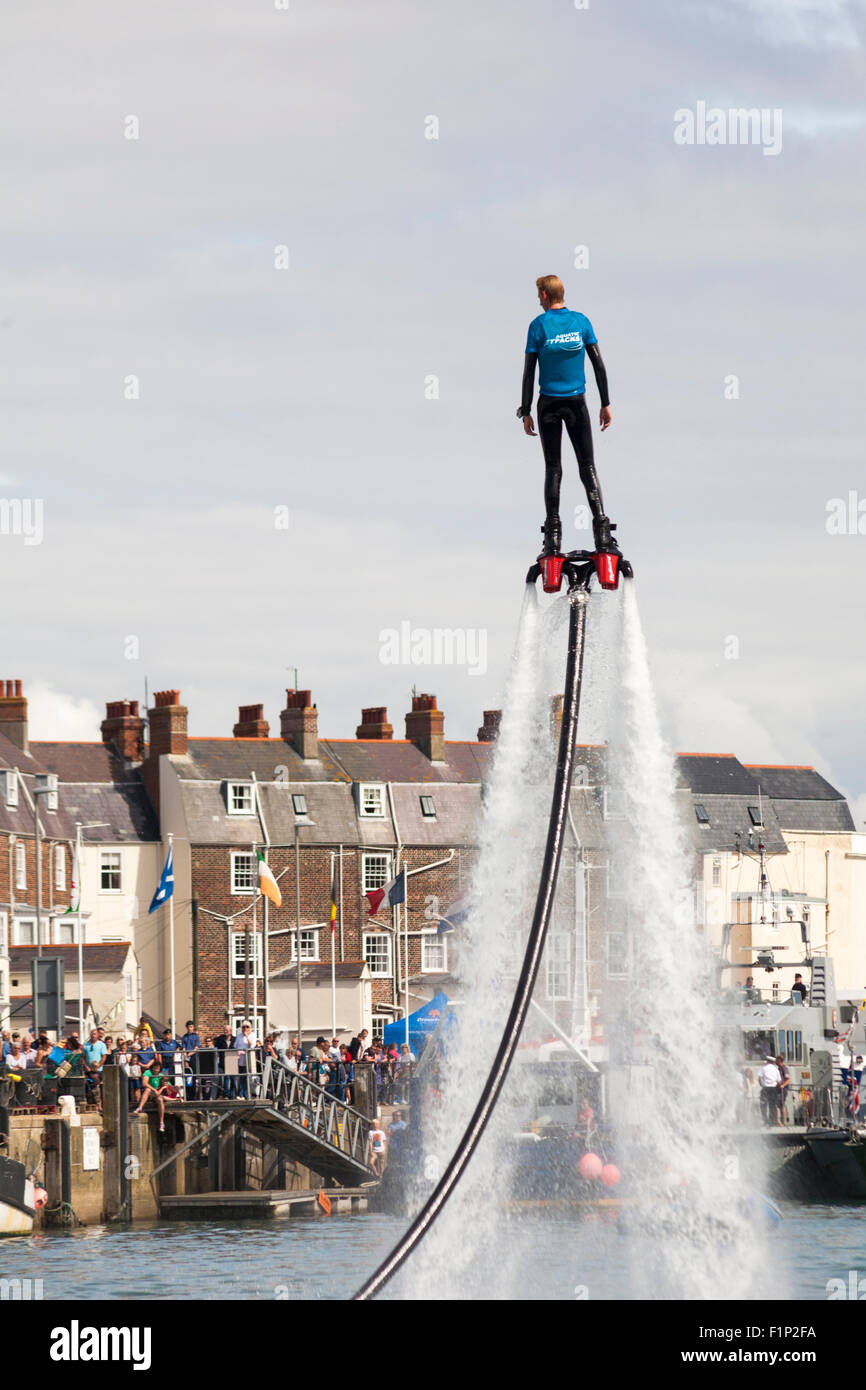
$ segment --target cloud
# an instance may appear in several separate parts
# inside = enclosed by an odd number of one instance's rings
[[[23,682],[23,689],[28,701],[28,728],[30,741],[99,741],[101,736],[99,726],[104,714],[92,700],[86,697],[72,695],[38,679]]]

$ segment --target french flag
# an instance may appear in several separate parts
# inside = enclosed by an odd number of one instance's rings
[[[440,918],[437,930],[437,935],[441,935],[452,930],[466,921],[470,912],[470,892],[467,890],[457,898]]]
[[[393,906],[406,901],[406,870],[404,869],[397,877],[391,880],[380,888],[370,891],[365,894],[369,905],[368,916],[376,916],[382,906]]]

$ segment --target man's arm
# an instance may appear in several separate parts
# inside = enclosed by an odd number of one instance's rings
[[[537,352],[528,351],[525,356],[521,398],[521,404],[516,412],[518,417],[523,420],[525,432],[530,435],[536,435],[531,413],[533,399],[535,374],[537,359]]]
[[[596,382],[601,400],[600,425],[603,432],[611,423],[611,414],[607,375],[597,342],[591,344],[587,344],[586,351],[592,364]]]

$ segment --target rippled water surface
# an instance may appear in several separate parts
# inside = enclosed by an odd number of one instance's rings
[[[346,1299],[391,1247],[405,1223],[382,1214],[361,1215],[228,1226],[220,1223],[163,1223],[127,1230],[105,1227],[3,1240],[0,1250],[0,1278],[42,1278],[44,1299],[290,1299]],[[630,1287],[630,1260],[624,1233],[615,1220],[503,1213],[521,1273],[521,1300],[628,1299],[639,1292]],[[785,1220],[772,1236],[773,1262],[793,1299],[824,1300],[829,1279],[847,1280],[852,1269],[866,1279],[866,1207],[785,1207]],[[477,1298],[486,1298],[484,1267],[477,1268]],[[448,1288],[430,1287],[425,1297],[449,1298]],[[383,1297],[400,1297],[399,1275]],[[778,1298],[780,1290],[770,1281],[764,1296]],[[423,1263],[423,1244],[414,1258]]]

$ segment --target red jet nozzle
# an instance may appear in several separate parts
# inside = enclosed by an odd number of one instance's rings
[[[550,594],[559,592],[562,584],[562,570],[566,557],[560,554],[542,555],[538,561],[541,571],[543,592]]]
[[[618,564],[620,557],[616,552],[600,552],[593,555],[593,562],[600,587],[607,590],[617,590],[619,581]]]

